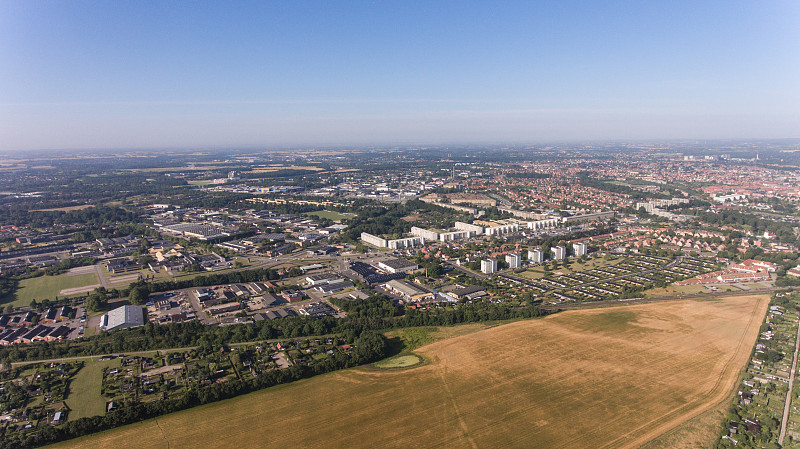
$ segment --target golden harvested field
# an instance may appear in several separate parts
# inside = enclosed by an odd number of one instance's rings
[[[441,340],[414,350],[427,359],[424,365],[404,370],[350,369],[235,398],[65,443],[58,447],[128,448],[351,447],[473,447],[612,448],[637,447],[720,403],[727,397],[752,348],[770,299],[764,295],[733,297],[719,300],[662,302],[601,309],[572,310],[538,320],[519,321]]]

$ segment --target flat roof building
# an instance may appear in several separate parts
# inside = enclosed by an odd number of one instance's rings
[[[433,298],[435,296],[432,293],[404,280],[391,280],[384,285],[389,290],[397,294],[401,295],[404,299],[412,301],[419,301],[425,299]]]
[[[383,261],[377,263],[377,267],[386,272],[391,273],[396,273],[407,272],[412,271],[418,268],[418,264],[402,259],[391,259]]]
[[[105,330],[109,331],[139,326],[144,325],[144,318],[143,307],[127,305],[112,310],[107,313],[104,319],[105,326]]]

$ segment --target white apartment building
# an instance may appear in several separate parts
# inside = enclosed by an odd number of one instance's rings
[[[551,251],[553,255],[553,259],[556,260],[560,260],[565,258],[566,256],[566,248],[562,246],[555,246],[551,248]]]
[[[518,254],[509,254],[505,256],[505,261],[509,264],[509,268],[513,269],[521,267],[522,261],[521,256]]]

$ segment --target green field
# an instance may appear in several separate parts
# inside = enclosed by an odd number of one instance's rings
[[[3,304],[9,303],[16,307],[28,306],[33,299],[40,301],[43,299],[54,299],[62,289],[71,288],[75,288],[99,283],[96,273],[89,273],[73,276],[69,276],[65,274],[54,276],[43,276],[21,280],[19,284],[19,288],[15,294],[16,298],[12,302],[7,301]]]
[[[68,417],[71,420],[105,414],[106,401],[100,394],[102,385],[103,373],[103,369],[113,366],[119,366],[120,362],[118,359],[103,361],[86,361],[84,366],[78,373],[70,384],[69,388],[70,392],[65,402],[70,409]]]
[[[549,275],[556,275],[556,273],[567,275],[575,272],[588,271],[597,268],[601,268],[617,264],[622,261],[622,257],[616,257],[611,260],[607,260],[603,258],[591,258],[585,262],[582,263],[573,258],[568,267],[564,267],[562,263],[559,262],[559,267],[556,269],[551,269]],[[547,275],[541,266],[537,266],[529,269],[519,274],[519,276],[531,279],[538,279]],[[548,265],[552,267],[552,261],[547,261]]]
[[[592,447],[637,448],[726,400],[750,354],[769,303],[769,295],[732,297],[714,301],[673,301],[605,309],[584,309],[560,313],[543,319],[518,321],[439,340],[415,350],[427,363],[401,370],[351,369],[326,374],[58,444],[62,448],[188,448],[202,446],[218,448],[260,447],[370,448],[379,447],[457,447],[582,448]]]
[[[382,369],[390,369],[405,368],[415,366],[423,362],[422,358],[414,354],[408,354],[404,355],[389,358],[373,364],[374,367]]]
[[[354,215],[343,214],[338,212],[332,211],[325,210],[321,211],[318,211],[302,214],[308,216],[315,216],[321,218],[329,219],[333,221],[339,221],[353,218]]]

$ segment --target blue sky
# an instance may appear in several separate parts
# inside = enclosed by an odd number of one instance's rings
[[[323,1],[225,2],[67,1],[5,0],[0,3],[0,151],[71,148],[248,147],[265,148],[288,145],[407,144],[570,141],[588,139],[739,138],[800,138],[800,1],[547,2],[341,2]]]

